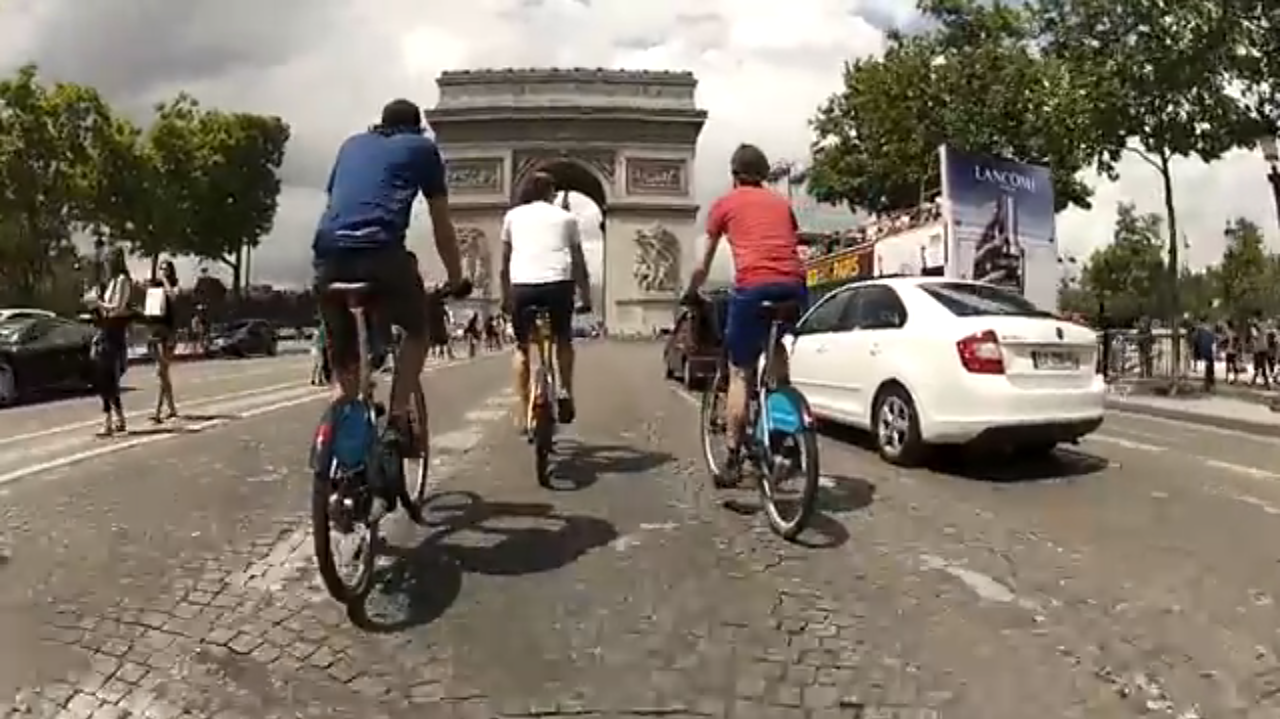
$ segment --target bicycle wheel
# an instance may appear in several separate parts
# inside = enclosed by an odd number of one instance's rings
[[[727,400],[727,376],[722,365],[713,379],[704,390],[701,403],[700,422],[704,459],[708,471],[711,475],[716,487],[725,488],[736,484],[736,478],[730,478],[723,475],[721,457],[726,457],[726,427],[724,411]]]
[[[332,405],[321,423],[313,449],[313,479],[311,505],[313,544],[319,571],[327,591],[335,600],[347,604],[362,600],[372,588],[373,573],[379,539],[377,522],[363,522],[369,515],[372,497],[364,477],[357,475],[341,475],[337,472],[331,447],[337,430],[337,418],[343,405]],[[356,537],[354,557],[354,575],[345,577],[334,554],[334,529],[345,538],[353,536],[361,529],[368,534],[364,538]]]
[[[539,367],[532,416],[532,423],[530,429],[531,439],[535,453],[535,472],[539,485],[545,488],[551,488],[550,459],[554,442],[555,419],[552,403],[551,389],[545,370]]]
[[[418,380],[411,399],[409,418],[413,435],[422,446],[420,455],[402,457],[402,468],[404,481],[400,484],[401,502],[412,521],[420,526],[426,526],[426,521],[422,513],[426,503],[430,489],[429,475],[430,459],[428,414],[420,379]]]
[[[806,400],[798,391],[788,386],[768,392],[763,412],[768,412],[771,427],[770,436],[761,439],[761,471],[758,486],[766,516],[773,531],[786,540],[792,540],[806,528],[815,511],[820,475],[817,439]],[[784,490],[796,489],[794,497],[783,498]]]

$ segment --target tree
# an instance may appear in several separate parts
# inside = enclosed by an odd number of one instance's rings
[[[201,112],[195,124],[195,137],[200,149],[202,175],[193,206],[192,229],[187,248],[198,257],[222,263],[231,269],[233,274],[233,294],[239,295],[242,287],[245,253],[260,244],[261,240],[273,227],[281,185],[279,173],[290,134],[290,127],[279,117],[212,111]]]
[[[1076,176],[1095,161],[1091,133],[1081,124],[1088,96],[1063,64],[1039,56],[1033,17],[1028,10],[998,3],[991,5],[972,0],[923,0],[921,9],[937,23],[935,30],[919,35],[890,34],[888,48],[882,57],[857,60],[844,66],[843,89],[823,103],[812,122],[816,137],[812,147],[814,160],[808,179],[809,192],[821,201],[876,213],[912,208],[930,197],[940,185],[937,149],[944,142],[967,151],[997,155],[1051,167],[1059,210],[1069,206],[1087,207],[1091,192]]]
[[[30,64],[19,69],[15,76],[0,82],[0,283],[11,301],[35,304],[48,283],[55,262],[68,256],[73,228],[95,222],[93,197],[99,176],[93,160],[102,128],[111,122],[109,109],[94,90],[65,82],[48,87],[40,83],[36,66]]]
[[[1272,309],[1273,262],[1266,252],[1264,239],[1259,227],[1247,219],[1239,218],[1226,228],[1227,244],[1219,270],[1220,296],[1225,310],[1233,321],[1241,321]]]
[[[1036,9],[1047,56],[1060,62],[1090,89],[1090,101],[1079,106],[1096,145],[1103,148],[1098,168],[1112,176],[1122,153],[1130,152],[1151,166],[1161,178],[1165,209],[1168,253],[1167,311],[1175,330],[1173,358],[1177,366],[1181,343],[1176,340],[1178,314],[1179,236],[1171,170],[1174,158],[1195,156],[1210,162],[1246,140],[1247,114],[1232,92],[1237,48],[1244,36],[1240,18],[1230,4],[1211,0],[1183,0],[1172,4],[1163,0],[1038,0]]]
[[[1154,214],[1139,215],[1134,205],[1120,203],[1112,243],[1094,252],[1082,272],[1082,286],[1091,297],[1105,308],[1105,321],[1113,326],[1129,326],[1144,318],[1154,317],[1160,308],[1159,299],[1165,279],[1162,247],[1161,218]]]

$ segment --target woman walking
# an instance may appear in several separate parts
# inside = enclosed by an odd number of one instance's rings
[[[145,304],[145,314],[152,327],[151,348],[156,367],[159,390],[152,422],[158,424],[178,416],[171,377],[171,366],[175,352],[177,327],[174,307],[178,289],[178,278],[172,261],[166,260],[160,264],[158,277],[150,281]]]
[[[132,282],[123,251],[117,248],[112,251],[107,260],[107,268],[111,278],[99,294],[94,314],[97,331],[93,340],[91,351],[94,362],[95,385],[101,399],[105,422],[99,436],[107,437],[128,431],[121,401],[121,379],[127,357],[127,330],[131,317],[128,305],[132,289]]]

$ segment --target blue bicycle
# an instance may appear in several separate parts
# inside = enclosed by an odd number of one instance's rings
[[[749,397],[746,434],[743,438],[743,464],[752,466],[758,475],[757,485],[771,529],[785,540],[792,540],[806,528],[816,508],[820,475],[818,446],[814,419],[804,396],[788,383],[775,377],[778,349],[781,327],[786,320],[794,320],[800,308],[792,303],[766,303],[760,307],[770,323],[768,342]],[[717,459],[714,445],[718,438],[723,442],[728,381],[728,359],[722,354],[715,378],[704,390],[701,403],[701,430],[705,461],[717,488],[737,487],[741,478],[727,472]],[[783,498],[783,492],[790,489],[798,490],[794,499]]]
[[[359,392],[357,398],[334,401],[326,411],[315,433],[310,464],[313,474],[312,511],[314,549],[323,583],[332,597],[345,605],[363,600],[372,588],[375,561],[381,546],[379,523],[400,504],[415,524],[426,525],[421,511],[427,499],[429,462],[427,412],[419,377],[415,379],[409,417],[412,433],[424,450],[412,455],[402,454],[397,442],[389,440],[386,408],[373,397],[376,358],[387,359],[386,338],[372,339],[367,313],[377,310],[375,288],[367,283],[334,283],[326,291],[341,295],[354,316],[360,353]],[[334,554],[334,532],[343,539],[354,539],[354,574],[345,577]],[[471,283],[465,280],[457,286],[444,286],[428,291],[427,302],[443,303],[447,298],[462,299],[471,293]],[[414,487],[411,493],[407,477],[414,475]],[[417,464],[416,471],[410,471],[411,464]]]

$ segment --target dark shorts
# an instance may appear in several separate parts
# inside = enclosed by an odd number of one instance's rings
[[[572,280],[542,284],[522,285],[513,285],[511,289],[512,317],[512,327],[517,343],[521,346],[527,345],[531,338],[534,317],[537,309],[544,309],[548,312],[553,335],[564,341],[572,341],[572,322],[575,294],[575,284]]]
[[[771,319],[761,310],[761,305],[766,302],[778,303],[791,302],[798,304],[797,319],[807,306],[808,294],[806,285],[802,282],[759,285],[735,288],[729,301],[724,331],[724,343],[731,365],[740,368],[754,368],[768,340]],[[794,330],[794,321],[782,322],[780,329],[784,333]]]
[[[315,279],[314,283],[334,365],[343,369],[358,364],[360,351],[354,319],[343,296],[326,292],[324,288],[333,283],[369,283],[373,286],[366,305],[370,307],[370,329],[385,341],[391,337],[391,325],[399,326],[408,337],[427,340],[427,297],[422,279],[414,261],[403,246],[395,245],[390,247],[335,250],[314,260]]]

